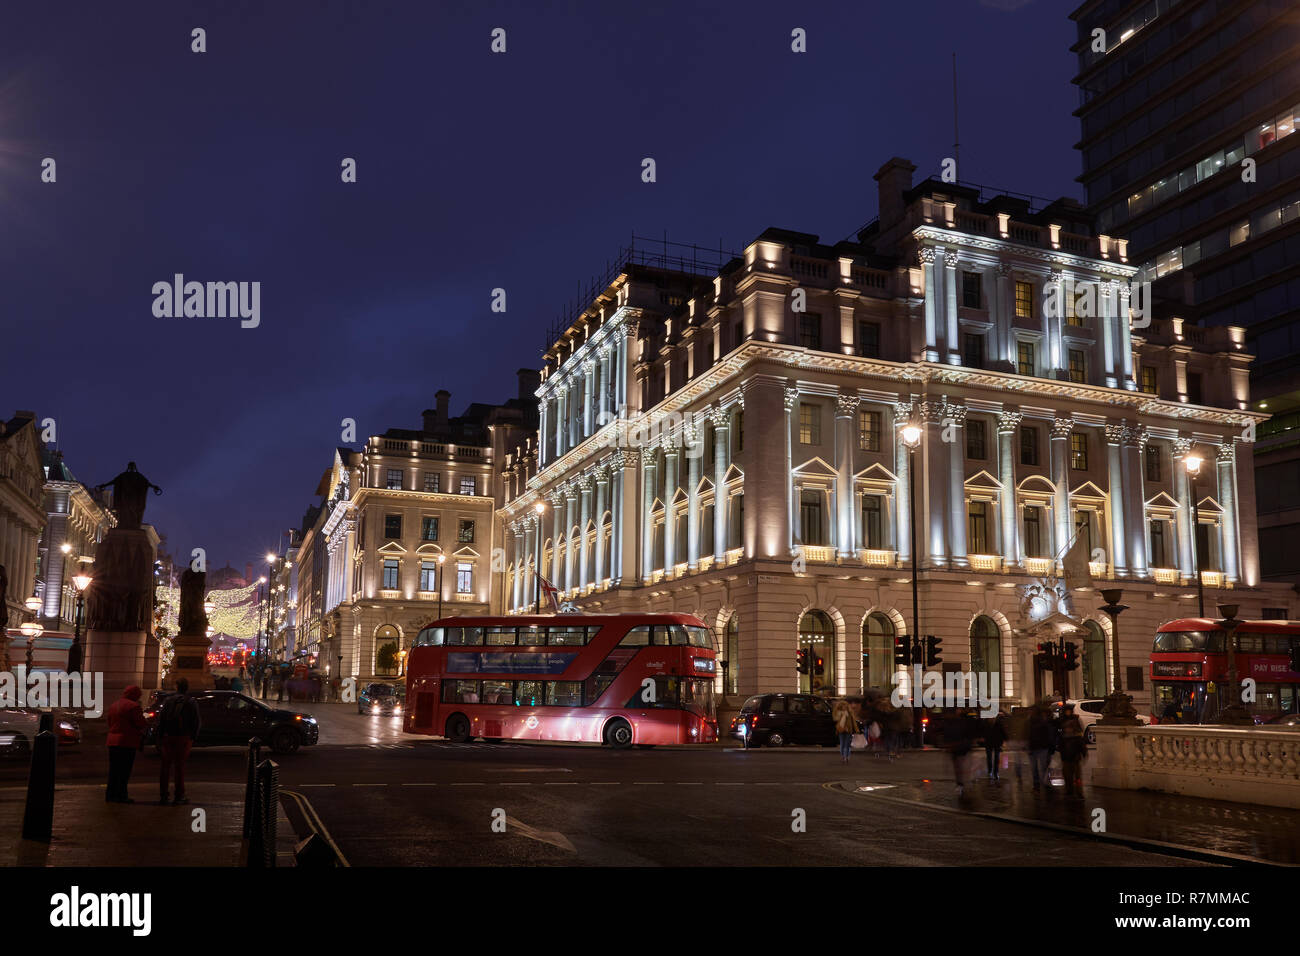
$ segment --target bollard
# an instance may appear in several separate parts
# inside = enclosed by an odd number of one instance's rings
[[[279,797],[278,774],[278,763],[268,759],[259,766],[259,797],[261,802],[260,815],[262,830],[263,866],[276,867],[278,825],[278,807]]]
[[[51,730],[43,730],[36,735],[31,758],[27,795],[22,828],[22,838],[47,843],[51,841],[54,806],[55,764],[57,749],[57,741]],[[46,722],[43,716],[42,725]]]
[[[256,780],[256,769],[260,759],[260,739],[255,737],[249,740],[249,747],[243,822],[243,837],[248,840],[252,835]]]

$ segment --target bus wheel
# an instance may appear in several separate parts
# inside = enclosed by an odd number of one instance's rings
[[[446,737],[453,742],[461,743],[470,740],[470,724],[467,718],[462,714],[454,714],[448,718],[446,726]]]
[[[615,749],[625,749],[631,746],[633,742],[633,733],[630,724],[622,718],[616,718],[607,725],[604,735],[605,743]]]

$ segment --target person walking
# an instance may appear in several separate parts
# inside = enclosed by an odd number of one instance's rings
[[[967,784],[968,758],[978,733],[978,721],[970,714],[964,712],[951,715],[945,719],[943,729],[944,742],[952,761],[958,797],[963,795]]]
[[[1050,786],[1048,771],[1054,740],[1053,728],[1043,707],[1035,706],[1029,718],[1027,736],[1027,743],[1032,773],[1032,785],[1034,790],[1038,790],[1041,784],[1045,783]]]
[[[108,779],[105,798],[106,802],[131,804],[135,801],[129,797],[128,786],[136,753],[140,748],[147,725],[140,703],[142,692],[140,686],[132,685],[125,688],[121,697],[109,707],[106,713],[108,728],[107,742],[109,762]]]
[[[1065,790],[1067,796],[1083,796],[1082,764],[1086,756],[1086,740],[1081,722],[1075,713],[1073,705],[1067,704],[1059,721],[1060,747]]]
[[[181,805],[190,803],[185,790],[184,767],[200,728],[200,717],[197,704],[188,694],[189,685],[186,678],[182,677],[176,680],[176,693],[167,699],[159,716],[159,747],[161,756],[159,805],[168,805],[169,780],[174,769],[175,783],[175,797],[173,805]]]
[[[991,780],[1000,781],[1000,767],[1001,753],[1008,736],[1006,716],[999,711],[987,724],[984,730],[984,744],[988,775]]]
[[[853,708],[847,699],[839,698],[832,707],[832,714],[838,736],[842,763],[848,763],[850,755],[853,735],[858,732],[858,721],[854,713]]]

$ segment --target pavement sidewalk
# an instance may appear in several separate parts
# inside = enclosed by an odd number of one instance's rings
[[[1080,832],[1088,836],[1140,844],[1153,849],[1231,864],[1258,862],[1300,866],[1300,811],[1188,797],[1145,790],[1132,791],[1086,786],[1082,797],[1067,797],[1059,785],[1033,791],[1027,765],[1018,779],[1014,765],[996,782],[983,775],[972,780],[958,797],[952,776],[909,782],[859,780],[839,788],[881,800],[910,802],[1003,820]],[[1095,810],[1104,810],[1104,831],[1094,829],[1100,819]]]
[[[137,803],[129,805],[105,803],[103,784],[56,785],[52,841],[48,845],[20,839],[27,787],[0,787],[0,866],[103,867],[177,866],[240,867],[245,844],[242,837],[244,784],[194,782],[189,806],[156,806],[146,801],[156,797],[156,780],[143,781],[137,776],[132,788]],[[296,837],[282,806],[278,807],[277,866],[292,866]],[[203,819],[204,829],[196,833],[196,819]]]

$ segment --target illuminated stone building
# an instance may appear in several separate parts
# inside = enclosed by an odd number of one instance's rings
[[[45,478],[42,491],[46,521],[40,541],[38,590],[41,600],[40,623],[48,631],[74,632],[77,598],[74,577],[84,562],[89,569],[93,565],[98,544],[116,521],[106,505],[106,493],[94,491],[75,478],[65,464],[62,453],[45,446],[42,451]]]
[[[894,639],[912,635],[910,523],[915,515],[921,632],[941,637],[944,665],[999,673],[1005,702],[1025,702],[1052,690],[1052,678],[1033,665],[1038,643],[1067,639],[1078,644],[1082,666],[1069,674],[1071,693],[1101,696],[1110,688],[1109,626],[1096,591],[1065,588],[1061,558],[1081,538],[1097,585],[1122,587],[1129,610],[1120,618],[1122,683],[1140,705],[1150,702],[1146,663],[1153,631],[1163,620],[1196,614],[1193,560],[1198,541],[1208,610],[1228,598],[1250,617],[1295,595],[1260,583],[1252,484],[1248,372],[1241,330],[1228,325],[1191,338],[1176,322],[1129,319],[1131,267],[1123,243],[1094,234],[1080,206],[1066,199],[1043,206],[932,180],[912,186],[913,164],[894,158],[877,173],[880,216],[850,240],[828,246],[812,235],[770,228],[726,262],[635,253],[601,285],[544,356],[536,473],[523,466],[501,511],[508,551],[507,608],[526,611],[536,600],[535,566],[575,604],[593,611],[668,610],[695,613],[716,629],[730,694],[807,688],[853,694],[891,684]],[[824,661],[822,675],[796,673],[796,651],[806,646]],[[899,431],[910,422],[921,429],[914,473]],[[1190,457],[1205,461],[1193,491],[1184,463]]]
[[[26,608],[26,601],[35,594],[38,569],[38,547],[47,519],[42,503],[44,476],[35,412],[18,410],[9,420],[0,420],[0,563],[5,569],[7,577],[6,601],[10,628],[15,628],[34,617]]]

